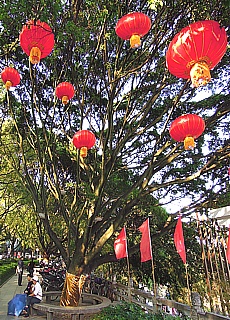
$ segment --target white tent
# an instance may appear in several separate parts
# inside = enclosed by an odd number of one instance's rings
[[[208,217],[212,219],[217,219],[218,223],[220,226],[224,226],[229,227],[230,225],[230,206],[226,206],[226,207],[215,209],[211,209],[208,214]]]

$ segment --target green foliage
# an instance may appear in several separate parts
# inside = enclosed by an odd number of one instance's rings
[[[13,261],[9,263],[8,261],[1,261],[0,259],[0,285],[1,285],[15,273],[16,265],[17,267],[17,262]]]
[[[177,317],[174,317],[170,315],[162,313],[158,312],[160,313],[154,314],[146,313],[145,310],[138,306],[134,304],[126,302],[122,302],[114,305],[112,305],[104,309],[103,310],[100,314],[93,317],[92,320],[111,320],[109,319],[118,320],[131,320],[129,319],[136,320],[170,320],[174,319],[176,320],[181,318]]]

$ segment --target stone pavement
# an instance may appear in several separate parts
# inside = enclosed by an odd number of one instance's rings
[[[27,283],[27,279],[26,275],[27,273],[25,270],[23,277],[22,286],[18,286],[17,281],[17,277],[16,275],[12,276],[9,280],[0,287],[0,320],[14,320],[18,319],[22,320],[23,319],[38,320],[42,320],[46,319],[46,316],[30,316],[29,318],[25,318],[21,316],[20,317],[12,316],[7,315],[8,307],[8,303],[16,294],[20,294],[23,293],[23,292],[26,287]]]

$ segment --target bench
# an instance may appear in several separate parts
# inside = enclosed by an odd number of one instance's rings
[[[74,307],[69,306],[65,307],[57,305],[51,304],[51,296],[60,296],[61,292],[46,292],[44,295],[46,299],[46,302],[42,302],[38,304],[33,304],[31,309],[32,315],[36,314],[38,311],[46,314],[46,320],[54,320],[54,313],[61,315],[70,315],[71,320],[80,320],[84,319],[84,315],[89,314],[94,314],[100,312],[104,308],[110,305],[111,301],[107,298],[99,296],[93,294],[89,294],[83,293],[82,298],[83,301],[88,300],[91,302],[91,305],[87,305]]]

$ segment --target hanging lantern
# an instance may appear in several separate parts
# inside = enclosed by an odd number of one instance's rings
[[[126,15],[119,19],[116,25],[115,30],[116,34],[121,38],[124,40],[130,40],[130,44],[131,48],[136,48],[140,46],[141,42],[140,38],[147,34],[149,31],[151,27],[151,22],[150,18],[146,15],[142,13],[138,12],[133,12],[135,13],[130,13]]]
[[[1,76],[2,80],[5,84],[6,89],[8,90],[13,86],[17,86],[20,82],[20,76],[17,70],[11,67],[7,67],[1,72]]]
[[[62,82],[56,87],[55,92],[58,98],[61,99],[63,104],[65,105],[67,104],[69,100],[73,98],[75,92],[74,88],[72,84],[68,82]]]
[[[54,35],[50,26],[46,23],[39,20],[35,21],[36,20],[30,20],[24,25],[20,34],[20,44],[23,50],[29,57],[31,63],[36,64],[40,62],[40,59],[44,58],[49,55],[52,50],[54,46]]]
[[[193,149],[195,145],[194,140],[195,139],[199,137],[203,132],[205,128],[205,123],[203,119],[199,116],[195,114],[186,114],[188,115],[183,115],[174,120],[169,130],[170,135],[174,140],[179,141],[179,142],[184,141],[184,146],[185,150],[189,150]]]
[[[202,21],[196,22],[184,28],[174,37],[169,46],[166,56],[166,64],[170,72],[177,77],[187,79],[191,78],[192,83],[194,87],[198,87],[202,85],[206,85],[211,79],[210,70],[214,68],[220,61],[226,51],[227,45],[227,37],[225,29],[220,27],[218,22],[211,20]]]
[[[95,135],[90,131],[88,130],[81,130],[77,132],[74,135],[72,140],[74,145],[77,149],[80,149],[80,154],[82,157],[86,157],[87,155],[87,150],[92,148],[94,145],[96,141]]]

